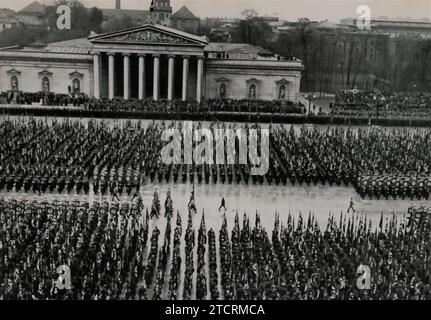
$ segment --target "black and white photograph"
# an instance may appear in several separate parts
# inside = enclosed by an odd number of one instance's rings
[[[216,314],[227,319],[241,314],[257,319],[271,311],[267,301],[305,300],[431,300],[431,0],[15,0],[0,0],[0,300],[145,300],[167,305],[157,319],[188,319]]]

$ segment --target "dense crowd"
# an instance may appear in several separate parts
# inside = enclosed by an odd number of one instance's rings
[[[307,115],[307,107],[300,101],[296,103],[285,100],[233,99],[207,99],[200,102],[190,100],[184,101],[178,98],[171,101],[162,98],[156,101],[150,97],[139,100],[134,98],[126,100],[117,96],[111,100],[107,98],[90,98],[84,94],[60,94],[40,92],[33,93],[27,92],[2,92],[0,96],[0,103],[28,105],[39,102],[43,106],[67,106],[73,109],[88,112],[104,112],[149,114],[155,117],[168,114],[172,115],[191,115],[202,120],[206,117],[232,113],[244,117],[244,122],[250,114],[257,116],[271,116],[283,119],[295,119],[296,115]],[[337,91],[335,102],[330,104],[329,116],[368,119],[431,119],[431,94],[407,92],[400,93],[392,92],[381,92],[377,90],[362,91],[354,89]],[[328,117],[328,113],[320,107],[313,106],[311,112],[316,119]]]
[[[48,92],[37,92],[33,93],[29,92],[21,92],[17,93],[13,92],[2,92],[0,95],[0,100],[4,100],[4,103],[11,104],[26,105],[30,105],[34,103],[40,104],[44,106],[69,106],[71,105],[75,107],[84,106],[88,103],[88,97],[84,94],[60,94]]]
[[[167,143],[162,141],[162,134],[165,129],[177,129],[183,133],[183,122],[151,122],[146,124],[130,121],[109,123],[102,121],[74,121],[6,119],[0,123],[0,135],[3,139],[0,148],[0,189],[40,193],[49,192],[78,192],[88,193],[92,188],[95,193],[116,195],[125,193],[130,194],[139,190],[141,185],[150,182],[198,183],[277,184],[297,183],[304,184],[354,185],[362,196],[403,197],[401,185],[407,188],[404,197],[428,198],[430,193],[431,143],[431,130],[425,129],[333,128],[319,128],[284,126],[270,126],[269,153],[269,168],[265,175],[252,175],[250,153],[247,159],[249,164],[239,163],[239,138],[235,139],[235,164],[217,164],[217,152],[213,153],[213,163],[198,164],[165,164],[161,158],[161,151]],[[213,122],[205,125],[215,134],[216,129],[241,129],[249,135],[252,129],[261,132],[258,124],[222,124]],[[203,123],[194,123],[194,128],[203,128]],[[193,142],[193,150],[204,140]],[[181,147],[181,158],[185,157],[185,149]],[[226,142],[224,153],[228,154],[229,147]],[[257,138],[259,150],[263,140]],[[369,187],[363,187],[364,182],[369,183]],[[214,151],[218,142],[214,141]]]
[[[44,106],[70,106],[79,107],[93,111],[139,112],[144,113],[153,112],[163,113],[167,112],[184,113],[206,113],[222,112],[255,113],[262,113],[301,114],[306,112],[302,103],[296,104],[290,101],[284,101],[280,100],[270,101],[254,99],[209,99],[199,103],[196,101],[184,101],[177,99],[170,101],[166,99],[160,99],[156,101],[151,98],[147,98],[139,100],[133,98],[126,100],[122,98],[115,98],[111,100],[107,98],[98,99],[89,97],[83,94],[61,94],[38,92],[34,93],[26,92],[4,92],[0,94],[0,103],[24,105],[30,105],[33,103],[40,103]]]
[[[431,95],[427,93],[398,93],[394,92],[388,93],[383,93],[377,90],[368,91],[350,90],[344,90],[337,93],[336,102],[333,106],[331,112],[334,115],[372,117],[387,117],[385,118],[395,117],[418,118],[431,116]]]
[[[218,246],[215,231],[211,228],[207,233],[203,214],[198,231],[197,248],[195,249],[194,211],[189,212],[187,229],[183,236],[181,216],[177,214],[174,235],[171,240],[171,218],[167,217],[163,239],[159,242],[160,230],[137,203],[103,203],[21,202],[0,200],[0,299],[95,299],[99,300],[118,299],[232,299],[247,300],[304,299],[361,299],[409,299],[416,300],[431,299],[431,210],[426,208],[410,209],[409,220],[404,217],[398,222],[396,215],[389,219],[381,217],[379,226],[373,226],[368,219],[357,215],[341,215],[337,222],[331,215],[325,228],[319,227],[312,214],[305,219],[300,215],[296,222],[289,214],[286,222],[276,216],[272,233],[262,227],[258,213],[253,227],[245,214],[241,225],[237,213],[233,228],[230,232],[225,218],[219,231]],[[370,288],[360,288],[357,284],[359,276],[357,269],[361,265],[370,267]],[[185,262],[180,252],[183,245],[185,252]]]
[[[428,198],[431,191],[431,132],[427,129],[390,129],[384,130],[379,128],[355,129],[331,128],[323,129],[302,127],[299,133],[295,131],[293,127],[276,127],[270,137],[274,152],[271,163],[282,168],[282,180],[287,178],[293,183],[305,184],[318,183],[333,185],[352,184],[362,196],[379,197],[395,197]],[[386,184],[389,176],[391,184]],[[364,181],[368,186],[364,188]]]
[[[401,199],[409,198],[413,200],[415,198],[429,200],[431,192],[431,176],[428,174],[422,173],[410,175],[395,173],[390,174],[374,175],[360,175],[358,178],[357,184],[355,184],[356,191],[360,194],[362,198],[369,197],[374,197],[378,199],[383,198],[389,199],[390,198],[403,198]]]
[[[162,99],[157,101],[147,98],[142,100],[132,99],[127,100],[116,98],[112,100],[106,99],[89,99],[86,107],[90,110],[105,111],[151,112],[198,113],[231,112],[256,113],[273,113],[296,114],[304,113],[304,107],[300,104],[297,105],[292,102],[280,101],[271,101],[244,99],[240,100],[230,99],[210,99],[199,103],[195,101],[189,101],[175,100],[171,101]]]

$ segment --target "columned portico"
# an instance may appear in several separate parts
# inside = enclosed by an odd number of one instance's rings
[[[189,77],[189,56],[184,56],[183,59],[183,70],[182,89],[182,101],[186,101],[187,99],[187,92]]]
[[[114,97],[114,60],[114,53],[108,53],[108,80],[109,92],[108,97],[111,101]]]
[[[202,90],[203,72],[203,57],[198,57],[197,72],[197,86],[196,95],[197,93],[196,100],[197,102],[201,102],[202,96]]]
[[[128,53],[124,54],[123,53],[123,58],[124,78],[123,83],[124,87],[123,92],[124,98],[125,100],[129,99],[130,95],[130,54],[126,54]]]
[[[48,46],[39,52],[15,49],[0,50],[0,91],[21,91],[36,92],[43,88],[47,88],[56,93],[80,93],[97,98],[153,99],[186,100],[200,101],[204,98],[209,99],[249,99],[298,101],[301,71],[305,68],[300,60],[285,60],[274,57],[260,58],[258,53],[221,58],[219,53],[224,49],[208,43],[208,39],[163,26],[151,24],[104,34],[92,35],[85,40],[81,39],[72,40],[58,52],[56,45]],[[40,76],[47,73],[48,79]]]
[[[145,55],[141,54],[138,56],[139,62],[138,82],[138,99],[142,100],[145,96]]]
[[[143,99],[151,97],[156,101],[163,99],[171,101],[177,99],[186,100],[190,98],[200,101],[203,94],[202,86],[203,82],[204,49],[208,43],[205,38],[186,33],[170,28],[158,25],[145,25],[140,27],[94,36],[89,38],[93,46],[94,74],[94,96],[99,98],[102,94],[110,99],[120,96],[125,99]]]
[[[93,56],[93,67],[94,87],[94,96],[96,99],[100,99],[100,55],[99,53],[95,53]]]
[[[175,56],[171,55],[168,58],[168,90],[167,97],[170,102],[173,98],[174,82],[174,62]]]
[[[159,82],[160,62],[160,57],[157,53],[156,55],[153,55],[154,62],[153,71],[153,98],[156,102],[159,98]]]

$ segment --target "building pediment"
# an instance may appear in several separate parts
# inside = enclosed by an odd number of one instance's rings
[[[247,84],[257,84],[261,82],[261,81],[255,78],[250,78],[252,79],[248,79],[247,82],[246,80]]]
[[[13,69],[8,70],[6,73],[10,76],[17,76],[21,75],[21,71],[19,71],[13,68]]]
[[[69,73],[69,75],[71,79],[75,78],[82,79],[84,75],[84,74],[77,71],[73,71],[75,72]]]
[[[276,81],[276,84],[279,85],[287,85],[291,82],[287,80],[283,78],[283,79]]]
[[[231,81],[231,80],[225,77],[221,77],[214,80],[217,82],[223,83],[227,83]]]
[[[54,74],[53,73],[47,70],[43,70],[39,72],[39,76],[46,76],[50,77]]]
[[[121,43],[144,44],[160,44],[179,45],[206,46],[208,42],[204,37],[199,37],[188,33],[164,26],[148,24],[146,25],[126,30],[120,31],[89,37],[89,40],[94,43]]]

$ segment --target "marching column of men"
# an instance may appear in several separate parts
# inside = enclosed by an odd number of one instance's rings
[[[183,299],[316,299],[431,299],[431,218],[431,208],[410,208],[408,221],[405,217],[399,221],[396,216],[384,219],[382,215],[378,226],[372,226],[370,220],[360,215],[341,215],[337,222],[331,215],[325,228],[320,228],[312,215],[306,220],[300,215],[296,222],[288,215],[287,223],[276,216],[271,238],[261,224],[260,215],[256,214],[254,227],[250,226],[249,219],[245,214],[241,228],[237,213],[229,242],[226,219],[222,225],[219,238],[220,247],[217,251],[215,234],[212,229],[206,234],[204,214],[199,228],[196,261],[193,254],[194,243],[193,212],[189,213],[188,227],[185,236],[185,267],[181,273],[181,218],[177,218],[173,247],[170,243],[170,217],[167,217],[163,246],[159,249],[159,228],[149,229],[149,214],[143,215],[138,205],[98,203],[22,202],[0,200],[0,296],[4,299],[181,299],[178,284],[183,276]],[[371,288],[363,291],[356,286],[356,270],[359,265],[368,265],[372,271]],[[58,284],[58,268],[63,265],[70,266],[71,274],[70,289]],[[167,288],[163,279],[168,272],[171,276]],[[152,235],[147,250],[147,238],[151,230]],[[195,284],[193,280],[195,262],[197,266]],[[208,245],[208,265],[204,254]],[[219,265],[221,274],[216,271]],[[220,262],[216,259],[219,252]]]
[[[116,199],[124,193],[130,194],[137,193],[144,182],[171,182],[249,184],[306,184],[353,185],[363,197],[393,197],[428,198],[431,191],[431,157],[431,131],[427,129],[373,129],[315,128],[287,126],[270,126],[269,169],[265,175],[251,175],[250,165],[239,164],[239,139],[235,141],[235,164],[217,164],[215,151],[212,164],[164,164],[160,156],[163,145],[161,134],[166,129],[183,129],[181,123],[152,122],[145,127],[139,122],[133,124],[127,120],[122,125],[91,121],[85,124],[79,121],[56,121],[8,119],[0,123],[0,135],[7,138],[0,149],[0,188],[9,191],[22,191],[40,194],[47,192],[90,193],[91,186],[95,193],[110,194]],[[262,129],[259,125],[243,125],[210,123],[209,128],[214,136],[215,130],[242,129],[248,135],[253,130]],[[151,215],[159,215],[160,204],[156,204],[151,210]],[[195,129],[203,128],[203,123],[197,123]],[[194,141],[192,146],[193,150],[200,142]],[[186,157],[182,147],[181,153],[182,159]]]

